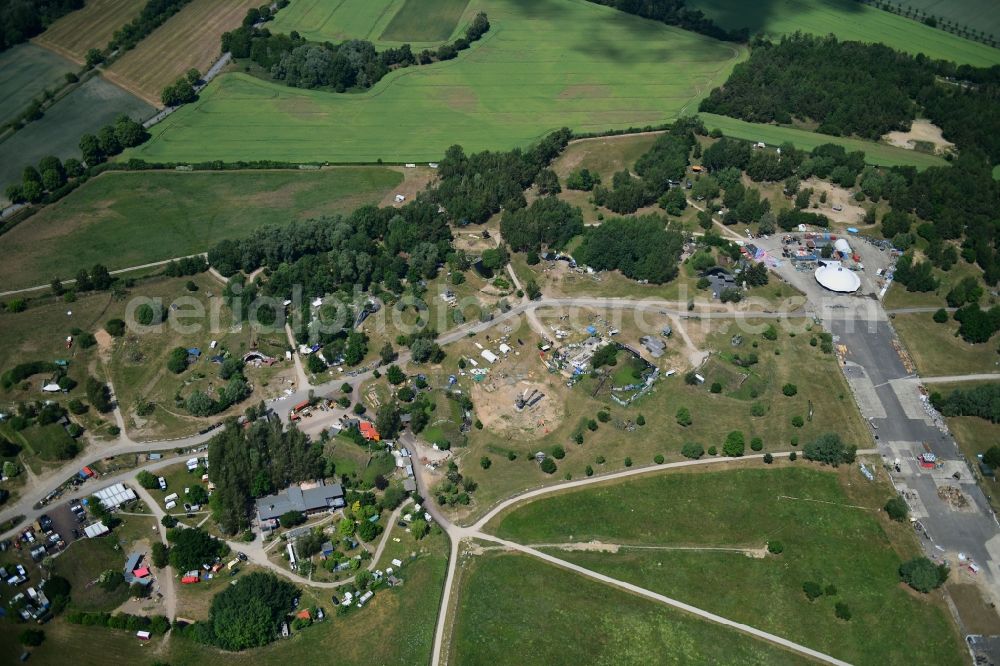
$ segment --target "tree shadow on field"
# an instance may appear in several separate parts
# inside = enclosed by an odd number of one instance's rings
[[[750,35],[773,32],[769,28],[771,20],[780,16],[785,19],[794,22],[797,15],[812,13],[818,9],[847,14],[856,14],[864,11],[862,4],[853,0],[689,0],[686,4],[689,9],[699,10],[722,27],[729,30],[748,29]]]

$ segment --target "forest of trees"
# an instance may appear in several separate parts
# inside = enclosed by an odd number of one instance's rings
[[[483,223],[502,209],[515,210],[526,206],[524,190],[531,186],[537,176],[565,147],[573,134],[567,127],[550,134],[526,150],[516,148],[507,152],[484,151],[467,156],[461,146],[454,145],[447,150],[438,170],[439,182],[431,193],[431,199],[444,208],[450,220],[460,225]]]
[[[789,124],[795,119],[818,122],[817,132],[833,135],[855,135],[875,140],[890,130],[907,130],[918,113],[942,128],[944,137],[955,143],[960,150],[973,149],[985,152],[993,165],[1000,162],[1000,67],[980,69],[905,54],[882,45],[838,40],[832,36],[822,37],[794,34],[774,43],[764,40],[755,40],[749,60],[736,66],[723,87],[714,89],[699,107],[703,111],[727,115],[754,122]],[[964,77],[974,83],[962,85],[937,81],[937,77]]]
[[[669,131],[659,136],[649,150],[636,161],[635,170],[639,177],[634,177],[627,168],[614,174],[610,189],[600,185],[593,186],[594,202],[620,214],[631,213],[660,199],[671,188],[671,182],[677,183],[684,177],[688,164],[688,156],[695,143],[695,133],[704,134],[704,127],[699,119],[686,118],[676,121]]]
[[[502,237],[514,251],[538,251],[543,245],[553,249],[562,249],[575,236],[583,232],[583,219],[580,209],[552,196],[545,196],[536,199],[529,207],[505,211],[500,224]]]
[[[489,22],[485,13],[479,12],[465,32],[465,36],[434,51],[427,50],[414,54],[409,44],[377,52],[372,42],[354,39],[337,44],[309,42],[294,31],[289,35],[271,33],[268,29],[245,22],[243,26],[222,36],[222,50],[231,52],[234,58],[249,59],[265,70],[272,79],[284,81],[289,86],[304,88],[324,88],[339,92],[355,89],[368,89],[394,68],[428,64],[456,57],[458,52],[466,49],[489,30]]]
[[[707,17],[699,10],[687,9],[684,0],[589,0],[594,3],[612,7],[618,10],[709,36],[721,40],[743,42],[747,41],[749,33],[747,27],[732,31],[727,31]]]
[[[281,624],[288,615],[294,601],[299,595],[299,589],[271,573],[252,572],[241,577],[239,585],[228,586],[213,598],[207,621],[196,622],[184,628],[183,633],[197,641],[231,651],[239,651],[265,645],[279,637]]]
[[[84,0],[0,0],[0,52],[21,43],[42,32],[57,19],[84,6]]]
[[[346,217],[323,218],[281,226],[262,227],[244,239],[221,241],[208,252],[209,263],[223,274],[229,276],[238,271],[249,273],[263,266],[272,272],[262,288],[267,295],[291,297],[293,285],[301,285],[308,296],[322,295],[358,285],[363,291],[376,282],[397,293],[402,291],[401,280],[433,277],[439,264],[451,250],[451,231],[444,216],[427,199],[420,198],[400,208],[361,207]],[[401,256],[402,251],[409,254],[408,260]]]
[[[994,423],[1000,423],[1000,383],[988,383],[969,389],[956,389],[944,396],[936,392],[931,395],[931,403],[946,416],[976,416],[990,421]]]
[[[324,477],[325,467],[321,445],[310,442],[307,436],[297,429],[283,430],[280,422],[255,421],[246,429],[233,422],[229,423],[224,430],[209,441],[208,453],[210,478],[217,487],[211,498],[212,514],[223,531],[232,534],[248,526],[252,500],[284,488],[293,483]]]
[[[627,277],[659,284],[667,282],[677,276],[679,259],[685,239],[680,232],[667,227],[666,219],[658,215],[646,215],[634,218],[614,218],[606,220],[599,226],[587,228],[583,241],[574,256],[578,262],[598,270],[620,270]]]

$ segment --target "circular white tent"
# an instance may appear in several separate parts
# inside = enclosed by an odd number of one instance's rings
[[[820,264],[815,271],[815,277],[818,283],[827,289],[832,291],[844,293],[850,293],[858,290],[860,286],[860,278],[852,271],[842,266],[840,262],[834,261],[827,261]]]
[[[841,253],[845,256],[850,256],[851,250],[849,243],[844,238],[840,238],[835,241],[834,246],[835,250]]]

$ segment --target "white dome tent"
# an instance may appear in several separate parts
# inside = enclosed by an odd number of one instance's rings
[[[857,291],[860,286],[860,278],[852,271],[846,268],[838,261],[821,261],[814,274],[818,284],[831,291],[843,293],[851,293]]]

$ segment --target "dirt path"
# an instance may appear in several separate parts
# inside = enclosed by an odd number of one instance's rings
[[[760,559],[766,556],[767,551],[766,546],[757,548],[737,547],[685,546],[661,545],[637,545],[606,543],[599,541],[589,542],[547,543],[527,544],[534,548],[543,548],[558,549],[573,552],[600,552],[616,554],[622,551],[633,550],[680,551],[715,552],[727,552],[740,553],[755,559]]]
[[[200,253],[181,257],[176,257],[160,261],[119,269],[108,271],[112,275],[116,275],[165,265],[173,261],[193,257],[207,257],[207,253]],[[36,286],[0,292],[0,297],[41,290],[51,288],[50,284]],[[61,281],[64,286],[75,283],[76,279],[69,279]]]
[[[177,606],[176,583],[176,575],[171,565],[160,569],[157,579],[162,596],[164,614],[172,621],[175,619]],[[133,485],[138,495],[146,504],[156,519],[158,524],[157,534],[164,545],[168,545],[166,535],[166,530],[161,527],[165,512],[147,490],[136,481]]]
[[[708,358],[709,353],[703,350],[698,349],[691,339],[685,326],[677,316],[669,316],[670,321],[672,322],[673,330],[677,331],[681,336],[685,344],[687,357],[692,369],[697,369]]]

